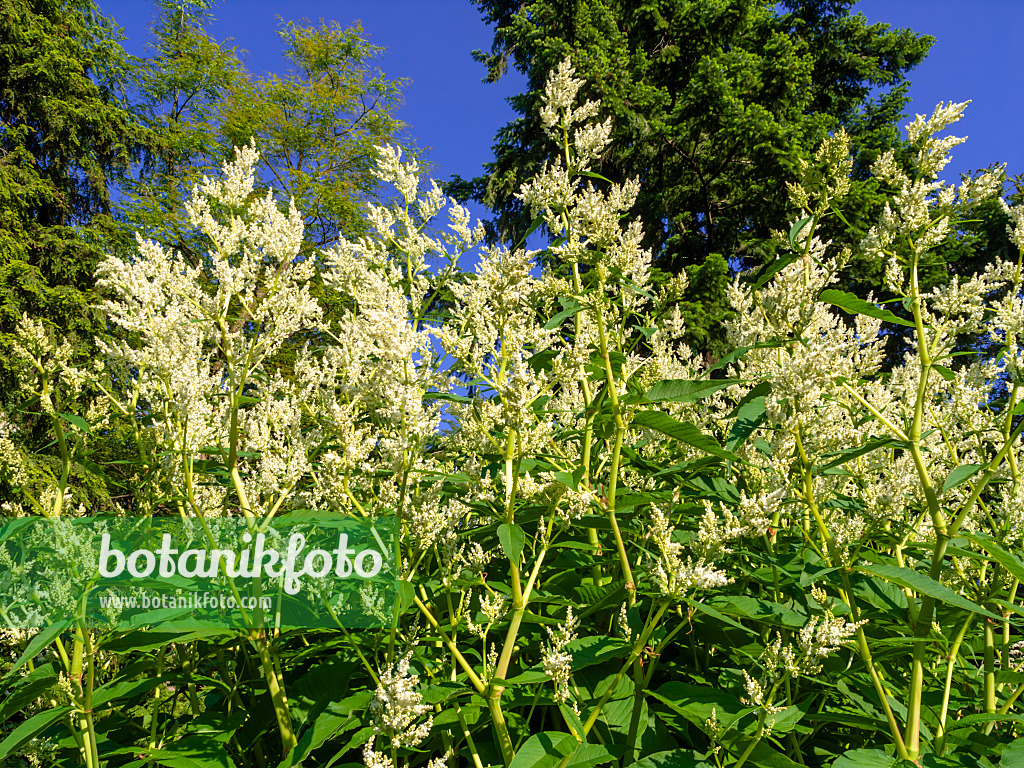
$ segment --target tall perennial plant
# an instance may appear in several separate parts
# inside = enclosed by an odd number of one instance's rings
[[[1019,648],[1022,536],[1020,328],[1024,314],[1020,263],[993,262],[983,273],[925,293],[917,276],[936,248],[958,233],[953,208],[999,193],[998,172],[953,188],[937,180],[957,139],[937,137],[966,107],[951,103],[907,126],[918,151],[909,168],[883,154],[872,170],[892,200],[860,247],[886,264],[887,289],[912,313],[916,344],[901,366],[882,374],[882,321],[905,322],[879,305],[829,288],[849,257],[815,234],[849,186],[850,160],[842,131],[828,139],[789,190],[799,218],[779,239],[782,256],[758,273],[739,275],[732,286],[731,354],[705,370],[681,343],[680,276],[655,285],[638,223],[622,225],[640,186],[605,180],[594,170],[611,133],[596,102],[577,103],[580,83],[567,60],[549,77],[541,118],[558,153],[519,196],[554,238],[544,253],[482,245],[484,231],[393,149],[380,149],[379,175],[399,192],[394,207],[367,206],[374,235],[326,252],[324,280],[349,309],[329,325],[308,290],[314,262],[299,257],[303,225],[296,211],[254,191],[255,151],[247,147],[193,193],[187,215],[210,247],[199,267],[141,238],[136,258],[101,265],[111,331],[95,369],[76,368],[40,325],[25,320],[22,346],[22,406],[50,414],[59,458],[52,466],[21,451],[17,408],[0,422],[0,460],[8,515],[85,515],[81,477],[119,478],[127,493],[109,503],[131,515],[272,519],[310,508],[356,517],[398,517],[402,531],[389,561],[401,598],[378,630],[204,632],[98,631],[80,623],[7,635],[0,759],[90,765],[294,765],[579,767],[605,765],[793,768],[804,765],[1007,765],[1016,759],[1024,665]],[[959,353],[959,336],[986,331],[1003,346],[995,359]],[[1024,250],[1024,212],[1010,209],[1014,242]],[[459,264],[475,251],[477,269],[464,275]]]

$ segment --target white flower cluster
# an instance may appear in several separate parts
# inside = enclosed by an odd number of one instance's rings
[[[567,647],[576,637],[576,631],[579,625],[579,619],[573,615],[572,607],[568,606],[565,623],[553,630],[547,626],[550,642],[546,644],[542,652],[542,666],[545,672],[554,683],[555,688],[554,699],[557,703],[563,703],[570,698],[569,681],[572,671],[572,655],[567,651]]]
[[[649,533],[659,549],[660,556],[654,566],[653,575],[660,591],[667,597],[674,599],[680,599],[692,590],[704,590],[724,586],[731,582],[725,572],[716,568],[702,557],[695,562],[689,555],[684,562],[682,555],[683,545],[674,539],[674,528],[670,526],[665,513],[656,505],[652,505],[650,513],[652,522]],[[702,524],[708,519],[707,513],[715,520],[715,515],[709,508]],[[714,553],[721,551],[721,547],[710,547]]]
[[[389,735],[393,746],[416,746],[428,736],[433,722],[432,715],[424,721],[417,722],[421,717],[432,709],[430,705],[422,703],[422,695],[415,690],[419,682],[418,675],[410,674],[411,651],[395,663],[380,673],[378,687],[369,708],[374,719],[374,726],[378,733]]]

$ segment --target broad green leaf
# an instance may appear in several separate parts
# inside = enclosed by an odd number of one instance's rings
[[[278,768],[290,768],[299,764],[313,751],[350,725],[357,726],[361,724],[361,708],[354,711],[345,711],[344,707],[339,710],[329,708],[318,715],[310,727],[306,728],[302,733],[296,746],[279,765]],[[365,707],[372,695],[367,693],[355,694]],[[349,697],[348,701],[357,697]]]
[[[896,759],[880,750],[872,749],[855,749],[846,752],[839,756],[832,764],[832,768],[891,768],[896,763]]]
[[[631,649],[621,640],[608,637],[594,636],[585,636],[572,641],[565,647],[572,657],[572,667],[574,671],[596,664],[604,664],[618,658],[622,658],[629,655]]]
[[[559,328],[565,320],[573,316],[585,308],[584,306],[571,299],[562,299],[561,302],[564,309],[548,320],[544,327],[545,330],[553,330]]]
[[[588,744],[584,743],[579,745],[570,758],[568,763],[564,768],[590,768],[594,766],[616,761],[617,759],[606,747],[599,744]]]
[[[1024,722],[1024,715],[1015,713],[1000,713],[984,713],[967,715],[953,721],[949,725],[949,730],[951,731],[958,728],[993,722]]]
[[[756,280],[751,277],[755,288],[759,289],[767,283],[777,274],[798,259],[801,258],[801,254],[788,254],[777,258],[761,271],[759,273],[755,272]]]
[[[695,601],[684,597],[685,601],[696,610],[705,614],[723,623],[727,624],[750,634],[756,634],[755,630],[744,626],[733,619],[721,613],[712,607],[702,602]]]
[[[651,402],[677,402],[681,403],[692,402],[711,395],[716,392],[739,383],[739,380],[663,380],[654,384],[646,394],[645,399]]]
[[[4,760],[44,730],[71,712],[73,707],[63,706],[53,709],[48,709],[38,713],[18,725],[0,744],[0,761]]]
[[[705,606],[712,607],[724,614],[762,622],[775,626],[781,626],[796,629],[802,628],[807,622],[808,617],[804,614],[774,602],[747,596],[714,596],[709,598],[704,602]]]
[[[790,246],[795,250],[797,247],[796,239],[800,236],[801,232],[805,229],[808,223],[811,222],[813,217],[804,217],[793,224],[789,233],[789,240]]]
[[[943,493],[965,482],[981,469],[983,465],[975,464],[964,464],[958,466],[952,470],[946,479],[942,489]]]
[[[707,369],[705,373],[709,375],[713,372],[734,363],[743,358],[745,354],[751,350],[755,349],[776,348],[785,346],[787,342],[782,341],[760,343],[749,346],[740,347],[726,354],[716,363]]]
[[[1024,768],[1024,737],[1013,740],[1005,749],[1001,755],[1000,764],[1000,768]]]
[[[525,533],[521,527],[515,524],[503,523],[499,525],[497,530],[499,541],[503,551],[510,562],[517,566],[519,565],[522,552],[525,542]]]
[[[826,289],[819,294],[819,301],[836,306],[851,314],[861,314],[885,321],[913,328],[914,324],[899,317],[888,310],[882,309],[877,306],[850,293],[834,289]]]
[[[772,388],[770,382],[763,382],[750,390],[733,411],[735,419],[726,442],[726,449],[733,452],[743,444],[764,419],[766,397]]]
[[[66,421],[70,423],[83,432],[87,434],[92,434],[90,426],[84,418],[76,414],[62,413],[59,415]]]
[[[20,667],[38,655],[58,637],[69,625],[70,621],[54,623],[43,629],[31,639],[21,656],[17,659],[5,677],[0,687],[6,684]]]
[[[736,455],[723,449],[712,436],[704,434],[700,429],[690,422],[680,422],[668,415],[657,411],[642,411],[634,415],[632,425],[654,430],[713,455],[732,460],[740,460]]]
[[[58,677],[51,663],[36,668],[19,681],[11,690],[5,692],[5,697],[0,704],[0,725],[19,712],[27,705],[33,702],[58,682]]]
[[[1024,563],[1015,555],[1007,550],[997,541],[986,534],[967,532],[962,532],[961,535],[977,544],[986,550],[992,559],[1001,565],[1020,581],[1024,582]]]
[[[109,702],[120,700],[120,706],[125,706],[130,699],[146,693],[166,681],[156,677],[151,677],[147,679],[129,681],[123,680],[108,683],[96,689],[94,693],[93,707],[97,710],[104,709]]]
[[[761,740],[754,745],[748,759],[751,764],[765,768],[800,768],[800,764],[796,762],[781,752],[772,747],[768,742]],[[722,737],[722,742],[734,753],[743,753],[749,748],[752,738],[749,734],[741,734],[733,731],[725,733]]]
[[[202,735],[194,734],[180,739],[169,741],[164,748],[156,750],[150,753],[154,763],[171,768],[235,768],[235,764],[224,746]]]
[[[683,717],[704,733],[707,729],[707,721],[711,718],[713,709],[717,719],[723,726],[732,727],[739,719],[754,710],[745,706],[734,696],[718,688],[691,685],[686,683],[673,681],[664,684],[655,690],[649,691],[649,694]]]
[[[640,760],[630,764],[629,768],[710,768],[713,764],[706,762],[700,754],[692,750],[682,749],[674,749],[674,750],[659,752],[648,756]]]
[[[575,737],[565,732],[543,732],[531,735],[517,752],[508,768],[554,768],[566,757],[574,752],[578,743]]]
[[[902,587],[911,589],[921,594],[927,595],[941,602],[1000,621],[1000,617],[988,611],[926,575],[909,569],[890,565],[879,564],[870,566],[859,566],[858,570]]]
[[[818,469],[819,472],[832,468],[884,447],[893,445],[895,441],[890,438],[884,438],[882,439],[870,440],[866,443],[858,447],[849,449],[830,455],[836,457],[831,461]]]

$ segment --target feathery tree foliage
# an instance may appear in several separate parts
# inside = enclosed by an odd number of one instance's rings
[[[13,385],[10,351],[22,313],[46,318],[81,354],[90,349],[92,336],[104,326],[95,309],[93,271],[116,230],[111,215],[111,185],[124,177],[147,136],[126,104],[121,86],[128,62],[112,24],[87,0],[1,0],[0,5],[0,393],[7,393]]]

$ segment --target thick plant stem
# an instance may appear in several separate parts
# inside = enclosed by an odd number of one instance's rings
[[[283,756],[288,754],[297,744],[297,740],[292,723],[286,694],[282,683],[277,674],[276,667],[269,648],[269,639],[264,633],[252,639],[260,658],[279,729],[282,741],[283,751]]]
[[[922,311],[916,257],[910,272],[912,307],[921,363],[918,388],[911,427],[908,435],[910,452],[924,493],[936,535],[936,542],[932,554],[931,579],[939,580],[949,538],[947,532],[945,517],[940,509],[938,499],[920,449],[925,401],[932,362]],[[930,632],[934,607],[934,599],[924,594],[914,630],[914,645],[909,693],[907,707],[908,712],[904,739],[909,759],[916,760],[920,754],[920,733],[925,659],[927,652],[927,639]]]
[[[975,613],[969,613],[956,636],[948,654],[947,668],[938,728],[936,732],[936,741],[935,752],[941,755],[945,745],[947,731],[946,726],[954,670],[958,656],[960,646],[967,632],[975,617]]]
[[[595,312],[598,328],[600,349],[604,362],[606,384],[612,405],[615,428],[615,440],[610,471],[609,485],[606,504],[610,526],[613,532],[627,592],[630,607],[636,603],[636,588],[629,560],[615,513],[616,495],[622,443],[627,428],[621,412],[621,404],[618,397],[615,377],[612,366],[606,330],[603,316],[599,307]],[[604,286],[603,281],[600,288],[603,294]]]
[[[900,759],[908,759],[908,753],[904,740],[888,699],[888,693],[875,665],[866,634],[860,625],[855,634],[858,652],[868,671],[884,712],[897,753]],[[843,581],[844,597],[851,610],[851,617],[858,622],[860,614],[857,607],[849,577],[849,572],[845,569],[841,569],[840,573]]]
[[[508,730],[500,704],[501,690],[488,693],[487,702],[493,725],[495,729],[499,748],[501,752],[503,761],[506,766],[510,765],[514,756],[514,750]]]
[[[995,662],[994,632],[992,621],[986,618],[984,624],[984,695],[985,713],[990,714],[996,714]],[[995,723],[990,721],[985,727],[985,733],[990,734]]]

